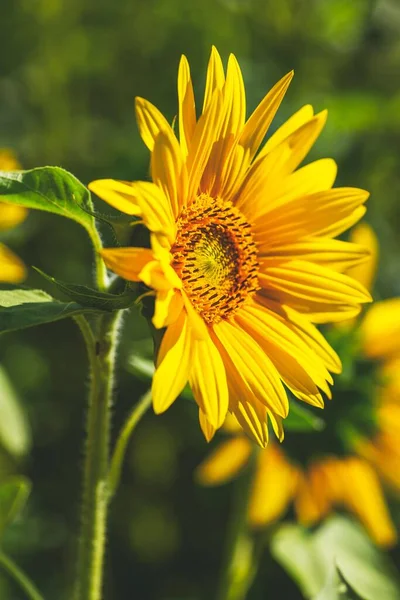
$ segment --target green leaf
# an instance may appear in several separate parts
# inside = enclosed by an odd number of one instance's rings
[[[77,303],[73,302],[60,302],[55,300],[49,295],[42,290],[20,289],[13,289],[11,290],[0,290],[0,333],[22,329],[33,326],[48,323],[87,312],[99,312],[94,309],[84,307]]]
[[[93,212],[93,207],[89,190],[72,174],[59,167],[42,167],[24,171],[14,171],[6,172],[0,171],[0,199],[5,202],[18,204],[29,208],[42,210],[66,217],[74,220],[84,226],[91,236],[95,228],[93,216],[89,213]]]
[[[361,526],[353,520],[340,516],[331,517],[313,533],[298,525],[282,525],[272,538],[271,551],[276,560],[284,567],[297,583],[306,597],[316,600],[375,600],[381,598],[387,600],[398,600],[400,596],[400,581],[387,554],[375,546]]]
[[[31,484],[29,480],[22,476],[12,476],[0,485],[0,537],[1,537],[6,527],[15,520],[24,507],[31,491]]]
[[[24,412],[20,404],[15,391],[4,370],[0,364],[0,444],[13,456],[17,458],[24,455],[29,451],[31,444],[31,434],[29,424]]]
[[[95,289],[83,285],[71,284],[58,280],[35,267],[35,270],[46,279],[55,285],[61,291],[70,298],[80,304],[80,305],[103,311],[109,311],[123,309],[133,306],[137,295],[127,287],[124,293],[120,294],[113,294],[105,292],[101,292]]]
[[[306,598],[311,598],[320,591],[326,578],[326,571],[323,558],[316,553],[312,541],[312,536],[301,526],[294,524],[284,524],[278,528],[271,541],[271,552],[276,561],[281,564],[298,585]]]
[[[317,416],[310,410],[304,407],[295,400],[290,402],[290,408],[289,413],[284,422],[285,429],[289,431],[321,431],[325,428],[325,424],[324,420]]]
[[[321,590],[314,600],[367,600],[357,594],[347,582],[337,567],[336,568],[332,568],[330,576]]]
[[[391,563],[387,554],[375,546],[363,529],[357,522],[346,518],[337,516],[328,520],[315,534],[314,543],[317,553],[322,553],[327,563],[331,564],[335,562],[345,580],[363,600],[375,600],[381,598],[387,600],[398,600],[400,596],[400,580]]]

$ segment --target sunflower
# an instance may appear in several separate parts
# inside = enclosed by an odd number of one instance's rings
[[[323,408],[323,393],[330,398],[331,373],[341,372],[340,360],[313,324],[351,318],[359,314],[360,304],[371,300],[367,290],[341,271],[366,259],[363,247],[332,239],[357,221],[365,212],[366,191],[353,188],[333,188],[337,167],[331,159],[318,160],[297,170],[326,123],[327,112],[314,114],[310,104],[301,108],[259,149],[292,78],[292,72],[279,80],[246,121],[245,91],[240,68],[233,54],[229,57],[226,75],[218,52],[213,48],[208,66],[202,112],[198,119],[188,61],[183,55],[178,71],[179,141],[165,117],[148,100],[136,98],[137,122],[143,140],[151,152],[151,181],[128,182],[108,179],[91,182],[90,189],[113,207],[141,219],[151,234],[151,248],[128,247],[103,250],[105,264],[124,279],[142,282],[155,293],[154,327],[166,329],[159,349],[152,388],[155,413],[166,411],[189,381],[199,409],[199,421],[207,439],[222,425],[229,410],[243,427],[262,447],[268,443],[268,417],[278,438],[283,439],[282,419],[288,414],[287,389],[303,401]]]
[[[376,543],[383,546],[390,546],[396,542],[397,536],[386,502],[381,480],[400,493],[400,451],[398,441],[400,433],[400,299],[391,299],[377,303],[371,307],[360,323],[351,320],[335,332],[338,341],[351,342],[355,355],[351,362],[358,372],[352,371],[338,383],[331,406],[333,413],[324,431],[307,434],[288,434],[283,450],[273,443],[257,455],[257,468],[250,499],[248,516],[250,524],[256,528],[268,525],[283,515],[292,502],[299,522],[305,525],[314,524],[326,516],[336,507],[343,507],[357,516]],[[232,479],[247,463],[252,452],[252,445],[249,439],[239,434],[240,428],[231,418],[224,427],[235,436],[225,441],[198,467],[197,478],[203,485],[218,485]],[[360,267],[352,269],[354,275],[366,286],[372,284],[376,264],[377,242],[371,229],[363,223],[353,232],[352,239],[370,248],[372,258]],[[353,381],[358,378],[359,385]]]
[[[24,265],[20,259],[7,247],[0,242],[0,283],[20,283],[26,276],[26,270]],[[25,208],[16,205],[0,203],[0,232],[13,228],[25,219],[27,212]],[[0,149],[0,171],[16,170],[21,168],[17,160],[12,152],[6,149]]]

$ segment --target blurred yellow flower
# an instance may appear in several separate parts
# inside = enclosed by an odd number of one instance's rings
[[[22,261],[8,248],[4,245],[0,243],[0,282],[5,283],[18,283],[25,279],[26,275],[26,269]],[[27,212],[25,208],[11,204],[0,203],[0,232],[14,227],[25,219]],[[0,171],[17,170],[21,168],[14,154],[9,149],[0,149]]]
[[[396,490],[400,492],[400,299],[392,299],[377,303],[368,310],[360,325],[354,321],[345,323],[361,341],[358,350],[360,359],[374,361],[371,367],[378,370],[380,382],[372,392],[371,406],[360,406],[364,414],[371,407],[375,424],[373,428],[366,418],[365,425],[366,433],[362,435],[362,427],[352,430],[349,452],[325,453],[322,446],[326,432],[314,433],[314,444],[305,461],[295,459],[305,453],[301,449],[302,438],[305,445],[309,442],[305,435],[296,437],[296,448],[290,455],[274,444],[258,454],[257,468],[249,505],[249,522],[255,527],[265,526],[282,516],[292,502],[299,522],[308,525],[316,523],[337,507],[343,507],[357,516],[377,544],[388,547],[397,541],[397,534],[389,513],[379,476]],[[230,480],[246,465],[252,451],[252,443],[240,433],[240,429],[231,419],[224,428],[236,435],[222,443],[197,469],[197,478],[204,485],[218,485]],[[352,240],[369,248],[371,260],[351,272],[365,285],[371,286],[374,278],[378,245],[373,231],[363,223],[352,232]],[[339,398],[335,394],[333,408],[343,409],[333,426],[344,427],[346,411],[351,411],[354,407],[338,406]],[[350,393],[348,398],[343,397],[343,405],[348,400],[354,403],[355,397]],[[349,423],[355,414],[348,414]],[[289,436],[285,448],[291,441]]]
[[[199,409],[201,427],[208,439],[223,423],[228,410],[234,414],[241,425],[262,447],[268,443],[268,417],[279,439],[283,438],[282,420],[289,410],[284,384],[301,400],[323,408],[322,391],[330,398],[331,372],[340,372],[340,360],[313,324],[352,318],[359,313],[361,303],[370,301],[370,295],[359,283],[342,272],[366,258],[361,246],[333,239],[364,215],[368,192],[353,188],[333,188],[337,167],[332,159],[321,159],[297,170],[320,133],[327,118],[326,110],[315,115],[310,104],[299,109],[258,151],[294,74],[290,72],[273,87],[246,121],[245,85],[235,56],[229,57],[226,75],[218,52],[213,47],[208,67],[202,113],[198,119],[188,61],[182,56],[178,72],[179,140],[159,109],[140,97],[135,100],[140,135],[151,152],[151,182],[95,181],[88,187],[121,212],[140,217],[151,233],[151,249],[127,247],[102,251],[107,266],[126,280],[141,281],[155,291],[154,326],[167,329],[161,342],[153,384],[153,402],[156,413],[165,412],[189,381]]]

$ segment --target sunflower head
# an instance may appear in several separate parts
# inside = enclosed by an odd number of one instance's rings
[[[235,415],[241,426],[263,447],[268,441],[268,419],[279,438],[283,438],[282,420],[288,413],[287,389],[303,401],[322,407],[332,381],[331,372],[340,372],[340,361],[313,324],[352,318],[359,313],[361,304],[371,299],[366,289],[343,271],[366,260],[366,251],[359,245],[333,239],[362,217],[368,192],[352,188],[333,188],[337,167],[332,159],[322,159],[298,168],[322,130],[327,116],[326,110],[316,115],[310,105],[303,106],[261,146],[294,73],[287,74],[270,90],[250,116],[246,119],[246,97],[242,75],[236,58],[231,54],[225,71],[219,54],[213,47],[208,67],[204,96],[200,110],[196,105],[188,61],[182,56],[178,74],[178,138],[161,112],[146,99],[136,99],[136,112],[140,133],[151,154],[151,182],[101,180],[90,183],[91,190],[117,209],[141,219],[151,233],[151,248],[124,247],[104,250],[102,254],[107,266],[125,279],[142,282],[155,292],[154,326],[166,330],[159,349],[153,385],[154,409],[158,413],[167,409],[189,380],[199,411],[200,424],[208,439],[223,423],[228,411]]]

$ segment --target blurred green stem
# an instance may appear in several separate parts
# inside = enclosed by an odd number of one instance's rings
[[[100,600],[102,593],[104,551],[106,538],[106,525],[108,501],[108,486],[110,419],[111,400],[118,324],[120,319],[121,311],[110,314],[103,314],[98,316],[94,331],[82,315],[76,318],[87,346],[91,375],[87,427],[86,453],[84,467],[84,481],[80,543],[78,559],[78,569],[74,600]]]
[[[109,494],[109,499],[114,495],[119,483],[123,461],[131,434],[139,421],[151,405],[152,400],[151,389],[150,389],[141,397],[139,401],[134,407],[131,413],[125,423],[119,435],[112,457],[108,480]]]
[[[7,556],[2,552],[0,552],[0,567],[9,574],[12,579],[19,584],[20,588],[25,592],[27,597],[31,600],[44,600],[42,595],[39,592],[36,587],[31,581],[21,570],[15,563],[12,559]]]
[[[245,472],[237,479],[234,500],[233,512],[227,536],[225,562],[217,596],[217,600],[244,600],[256,574],[257,567],[255,563],[255,549],[254,538],[249,530],[247,517],[250,495],[254,478],[257,456],[259,448],[255,448],[249,465]]]

